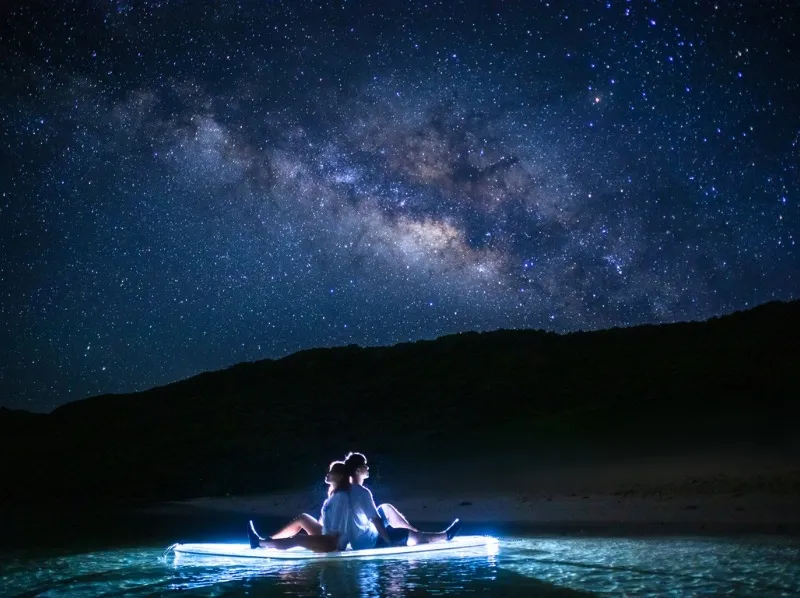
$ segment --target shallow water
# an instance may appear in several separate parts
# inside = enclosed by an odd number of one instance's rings
[[[591,594],[638,596],[654,595],[691,596],[727,595],[744,596],[800,596],[800,540],[774,537],[724,538],[635,538],[503,537],[498,549],[470,549],[455,554],[432,553],[380,559],[315,562],[267,562],[163,556],[164,546],[141,546],[62,554],[21,551],[1,556],[0,593],[4,596],[82,597],[97,596],[155,596],[178,593],[184,596],[404,596],[415,595],[462,596],[480,593],[507,596],[571,596]]]

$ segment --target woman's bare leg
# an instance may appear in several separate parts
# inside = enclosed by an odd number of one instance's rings
[[[333,536],[323,535],[313,535],[303,536],[302,535],[287,538],[273,539],[265,539],[259,543],[263,547],[281,550],[285,550],[299,546],[315,552],[331,552],[338,549],[338,538]]]
[[[378,510],[383,512],[387,522],[390,527],[408,529],[416,533],[418,530],[410,524],[408,520],[392,505],[387,503],[379,505]]]
[[[461,525],[460,521],[457,517],[443,532],[432,533],[413,531],[409,529],[408,545],[443,542],[451,540],[460,531]]]
[[[306,532],[309,536],[318,536],[322,534],[322,525],[313,517],[307,514],[301,514],[277,532],[271,536],[271,539],[281,539],[290,538],[296,535],[302,530]]]

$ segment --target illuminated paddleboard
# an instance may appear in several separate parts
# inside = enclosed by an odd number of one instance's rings
[[[359,550],[350,550],[322,553],[317,553],[298,547],[287,550],[280,550],[265,548],[252,549],[248,543],[197,543],[177,544],[171,547],[177,555],[266,559],[290,559],[294,560],[354,558],[371,557],[438,551],[451,551],[471,548],[486,547],[494,552],[498,544],[498,540],[488,536],[458,536],[449,541],[443,542],[422,544],[411,546],[398,546]]]

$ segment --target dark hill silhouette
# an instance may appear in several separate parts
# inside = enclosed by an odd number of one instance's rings
[[[556,459],[604,452],[667,451],[693,446],[753,445],[780,451],[795,450],[796,435],[790,414],[798,390],[800,302],[773,303],[704,322],[668,324],[560,335],[538,331],[467,333],[389,347],[312,349],[280,359],[241,364],[140,393],[100,396],[65,404],[46,416],[0,410],[0,445],[6,458],[6,479],[0,499],[30,501],[128,499],[150,500],[277,489],[316,480],[324,463],[351,448],[360,448],[385,461],[409,466],[428,455],[514,453],[521,459]]]

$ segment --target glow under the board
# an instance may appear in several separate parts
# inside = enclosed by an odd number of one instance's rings
[[[325,553],[317,553],[298,547],[287,550],[279,550],[263,548],[253,549],[248,544],[206,543],[178,544],[174,548],[175,553],[179,555],[229,557],[254,559],[310,559],[353,558],[372,557],[485,547],[490,554],[496,554],[498,549],[498,539],[487,536],[461,536],[447,542],[421,544],[413,546],[402,546],[367,549],[355,551],[350,550]]]

